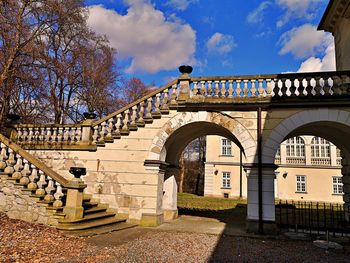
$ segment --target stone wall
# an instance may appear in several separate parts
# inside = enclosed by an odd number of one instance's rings
[[[59,222],[55,219],[51,218],[49,213],[44,206],[40,206],[30,197],[22,192],[20,188],[18,188],[12,183],[6,180],[5,176],[0,176],[0,212],[6,213],[10,218],[23,220],[25,221],[43,224],[50,225],[55,225]]]

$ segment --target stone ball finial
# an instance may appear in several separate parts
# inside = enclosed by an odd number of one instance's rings
[[[70,173],[74,175],[75,178],[79,178],[84,175],[86,175],[86,168],[80,167],[71,167],[69,171]]]
[[[179,68],[180,73],[185,74],[190,74],[193,70],[193,68],[191,66],[187,65],[181,65]]]

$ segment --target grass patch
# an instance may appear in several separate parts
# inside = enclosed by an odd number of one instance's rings
[[[226,210],[236,208],[237,205],[245,205],[247,200],[231,199],[212,197],[208,197],[198,196],[193,194],[183,193],[178,193],[178,208],[194,209],[205,210],[215,210],[213,211]]]

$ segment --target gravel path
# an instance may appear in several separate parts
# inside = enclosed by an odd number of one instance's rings
[[[112,233],[98,237],[99,242],[93,242],[93,238],[89,239],[65,236],[53,228],[10,219],[0,213],[0,262],[132,262],[262,262],[350,262],[350,247],[346,246],[343,251],[326,251],[315,247],[311,242],[278,240],[270,240],[212,235],[193,233],[174,233],[151,230],[146,230],[130,241],[126,243],[107,246],[109,240],[118,234]],[[105,238],[105,242],[100,242]]]

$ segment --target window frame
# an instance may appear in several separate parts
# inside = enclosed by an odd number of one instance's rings
[[[225,189],[231,189],[231,172],[223,171],[222,174],[222,188]]]
[[[290,157],[295,158],[295,157],[300,158],[305,158],[305,141],[302,137],[298,136],[297,136],[286,140],[286,157]]]
[[[232,147],[232,141],[226,138],[222,138],[221,141],[221,156],[233,156]]]
[[[343,187],[342,177],[340,176],[332,176],[332,194],[335,195],[342,195],[344,194]],[[335,178],[337,182],[334,182],[334,180]],[[341,191],[338,190],[341,189]],[[336,192],[335,190],[336,188]]]
[[[331,158],[331,154],[330,151],[331,145],[329,141],[321,137],[318,137],[316,136],[312,138],[310,146],[311,146],[311,157],[314,158]]]
[[[296,193],[307,193],[307,176],[305,175],[296,175]],[[298,180],[299,177],[299,179],[304,178],[303,182],[302,180]],[[304,186],[304,191],[303,188],[303,184]]]

